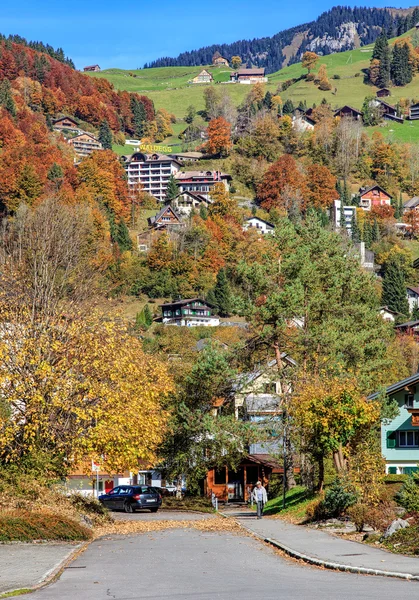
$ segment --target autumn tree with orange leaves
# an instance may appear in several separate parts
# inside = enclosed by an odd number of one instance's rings
[[[210,155],[227,156],[232,148],[231,131],[231,126],[229,122],[222,117],[219,117],[211,120],[208,126],[208,141],[206,145],[206,150]]]
[[[308,191],[306,207],[311,206],[315,208],[328,209],[334,200],[338,198],[338,195],[336,189],[336,178],[325,165],[312,164],[307,167],[307,183]]]
[[[307,190],[306,178],[300,170],[296,161],[291,155],[285,154],[276,161],[267,171],[258,187],[257,194],[262,207],[269,211],[273,209],[288,210],[290,202],[290,197],[294,194],[302,199],[306,196]]]

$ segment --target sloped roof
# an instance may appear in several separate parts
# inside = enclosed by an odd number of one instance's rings
[[[346,108],[362,116],[363,113],[357,109],[349,105],[345,105],[334,112],[335,116],[342,111],[342,110]]]
[[[238,392],[251,383],[257,379],[267,371],[265,370],[272,367],[277,364],[276,359],[272,359],[274,360],[269,361],[265,367],[254,371],[240,374],[236,379],[236,381],[233,386],[233,389]],[[281,358],[290,365],[295,367],[297,365],[296,361],[289,356],[286,352],[281,353]]]
[[[377,188],[383,192],[385,194],[390,197],[391,197],[389,193],[380,186],[377,184],[376,184],[364,189],[365,190],[360,189],[360,196],[362,196],[368,193],[374,189]]]
[[[258,220],[259,221],[264,223],[270,227],[272,227],[274,230],[275,226],[272,223],[268,222],[265,220],[261,218],[256,216],[253,216],[246,219],[246,222],[248,222],[254,219]]]
[[[167,211],[171,211],[178,220],[181,221],[180,217],[173,208],[169,205],[167,205],[162,208],[157,214],[149,218],[148,220],[150,224],[153,224],[161,218]]]
[[[419,287],[417,287],[407,286],[407,289],[410,290],[414,293],[418,295],[419,297]]]
[[[265,74],[265,68],[240,68],[236,73],[237,76],[247,75],[252,76],[256,75],[260,75],[264,76]]]
[[[203,299],[198,297],[194,297],[196,298],[182,299],[161,305],[160,304],[161,308],[172,306],[175,305],[182,306],[195,302],[201,302],[206,305],[212,308],[214,308],[214,306],[210,303]]]
[[[404,208],[414,208],[419,205],[419,196],[416,196],[406,201],[403,205]]]
[[[411,376],[393,384],[387,387],[385,391],[387,395],[393,394],[398,392],[412,385],[419,383],[419,372]],[[367,397],[372,400],[377,398],[381,392],[376,392]]]

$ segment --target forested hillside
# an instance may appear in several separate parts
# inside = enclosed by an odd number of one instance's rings
[[[165,57],[152,62],[144,67],[191,66],[211,64],[214,53],[218,51],[229,60],[236,55],[240,56],[244,63],[266,68],[268,73],[273,73],[288,64],[300,61],[303,52],[308,49],[324,55],[351,49],[374,42],[381,30],[385,29],[389,37],[400,35],[411,28],[419,19],[419,9],[415,9],[406,14],[379,8],[354,8],[338,6],[324,13],[315,21],[282,31],[272,37],[249,40],[241,40],[231,44],[214,45],[183,53],[175,58]],[[293,49],[289,60],[287,61],[283,51],[292,45]],[[299,33],[301,39],[296,40]]]

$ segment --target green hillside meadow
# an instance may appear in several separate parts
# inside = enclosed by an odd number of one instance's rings
[[[187,107],[192,104],[198,111],[204,109],[203,91],[207,85],[187,83],[204,68],[211,72],[216,83],[211,84],[226,90],[236,105],[240,104],[249,92],[250,86],[246,85],[221,83],[229,81],[231,70],[224,67],[167,67],[126,71],[118,69],[110,69],[88,75],[95,77],[105,78],[112,82],[117,89],[144,93],[153,100],[156,109],[164,108],[179,118],[183,118]],[[360,109],[366,96],[375,94],[378,88],[364,83],[365,70],[369,68],[373,45],[354,50],[321,57],[317,66],[326,65],[329,78],[333,87],[331,91],[326,92],[319,90],[314,83],[301,79],[279,94],[283,100],[290,99],[296,104],[305,99],[308,106],[320,103],[323,98],[327,99],[334,108],[347,104]],[[402,125],[387,122],[378,129],[396,141],[419,143],[419,122],[406,122]],[[302,68],[301,63],[297,63],[268,76],[267,90],[276,93],[279,84],[287,80],[300,78],[307,71]],[[416,75],[413,81],[405,87],[392,88],[389,103],[396,104],[400,98],[419,99],[419,75]],[[371,128],[367,131],[371,133],[375,130]],[[412,34],[409,32],[402,37]]]

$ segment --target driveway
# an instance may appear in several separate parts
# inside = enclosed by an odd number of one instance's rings
[[[208,533],[187,529],[165,531],[133,536],[110,536],[97,540],[65,570],[59,581],[31,595],[31,600],[220,600],[317,600],[390,600],[411,596],[416,588],[409,582],[324,571],[295,563],[285,559],[269,547],[255,539],[226,533]]]

